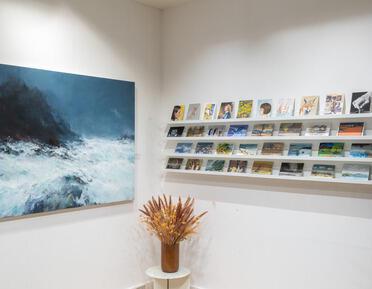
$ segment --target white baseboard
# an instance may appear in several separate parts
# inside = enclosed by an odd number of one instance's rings
[[[128,289],[153,289],[153,287],[152,282],[149,282],[145,283],[134,286],[127,288]],[[195,286],[191,286],[190,289],[206,289],[201,287]]]

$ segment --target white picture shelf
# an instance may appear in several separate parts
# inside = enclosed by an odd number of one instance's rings
[[[356,143],[372,143],[372,113],[364,113],[360,114],[321,115],[307,116],[295,116],[287,118],[253,118],[241,119],[237,118],[229,119],[197,120],[171,121],[167,123],[167,133],[170,127],[185,127],[181,137],[165,137],[166,146],[165,153],[165,158],[180,158],[185,159],[180,169],[165,169],[165,173],[176,174],[214,176],[250,178],[258,178],[291,181],[302,181],[324,183],[334,183],[364,185],[372,185],[372,180],[360,180],[343,178],[341,172],[342,168],[344,164],[359,164],[372,165],[372,158],[362,158],[350,157],[346,150],[350,150],[351,144]],[[209,154],[183,153],[175,153],[174,150],[177,143],[183,143],[185,142],[193,143],[193,147],[197,142],[213,142],[215,148],[218,143],[230,143],[236,145],[240,143],[256,143],[260,149],[263,143],[268,142],[280,142],[284,143],[286,150],[282,155],[262,155],[258,148],[257,155],[225,154],[219,154],[215,153]],[[204,164],[207,160],[226,160],[223,171],[205,171],[205,163],[200,170],[185,170],[185,164],[187,159],[202,159]],[[341,142],[345,144],[345,155],[342,157],[329,157],[319,156],[316,147],[323,142]],[[225,132],[223,136],[218,136],[186,137],[187,129],[194,126],[204,126],[206,131],[208,127],[216,125],[225,127]],[[341,122],[365,122],[364,136],[337,136],[338,127]],[[284,162],[289,162],[304,163],[307,170],[304,176],[293,176],[279,175],[280,164]],[[312,177],[310,169],[313,164],[324,164],[335,165],[336,169],[335,178],[321,177]],[[296,143],[311,143],[313,146],[312,156],[287,156],[289,145]],[[278,135],[279,125],[282,123],[302,123],[303,129],[300,135],[293,136],[289,135],[283,136]],[[330,135],[326,136],[317,135],[311,136],[304,136],[304,127],[322,123],[326,123],[331,128]],[[254,161],[273,161],[273,170],[271,175],[259,174],[252,174],[249,168]],[[251,136],[252,128],[257,123],[261,123],[274,124],[274,131],[273,136]],[[227,172],[228,164],[230,160],[247,160],[249,165],[246,173]],[[226,136],[230,125],[237,125],[249,125],[247,136]]]

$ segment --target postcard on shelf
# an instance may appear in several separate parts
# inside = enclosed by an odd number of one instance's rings
[[[206,104],[204,109],[204,113],[203,120],[213,120],[214,118],[215,113],[216,109],[216,104],[210,103],[208,104]]]
[[[191,153],[192,145],[192,143],[178,143],[176,146],[175,153],[180,153],[182,154]]]
[[[355,180],[368,181],[370,177],[370,165],[358,164],[344,164],[342,171],[342,177],[344,178],[351,179]]]
[[[280,118],[284,118],[291,117],[294,115],[295,99],[294,98],[282,98],[278,101],[276,113],[276,117]]]
[[[182,165],[183,161],[183,158],[169,158],[166,169],[180,169]]]
[[[270,99],[259,99],[257,102],[257,118],[268,118],[271,116],[272,112],[272,100]]]
[[[273,136],[274,128],[274,124],[256,124],[253,129],[252,132],[252,136]]]
[[[206,171],[213,171],[222,172],[224,168],[225,162],[225,160],[208,160],[206,167]]]
[[[222,102],[220,108],[220,110],[218,115],[218,119],[230,119],[234,117],[233,112],[234,114],[234,102]]]
[[[301,100],[299,114],[301,116],[313,116],[318,114],[319,104],[319,96],[303,96]]]
[[[321,157],[343,157],[344,155],[344,143],[320,143],[319,147],[318,156]]]
[[[279,175],[292,176],[303,176],[304,163],[291,163],[285,162],[281,164]]]
[[[213,147],[213,143],[211,142],[200,142],[196,144],[195,153],[198,154],[211,154],[212,152]]]
[[[238,110],[237,114],[237,118],[247,118],[251,117],[253,102],[253,100],[242,100],[240,101],[239,102]]]
[[[311,176],[315,177],[319,177],[334,178],[335,176],[335,165],[318,164],[314,164],[312,168]]]
[[[175,105],[173,109],[171,117],[171,121],[180,121],[184,120],[185,107],[184,104],[179,104],[181,105]]]
[[[312,144],[300,143],[294,143],[289,145],[288,157],[289,156],[307,157],[311,157],[312,155]]]
[[[314,125],[310,127],[306,128],[305,132],[305,136],[329,136],[330,134],[330,128],[328,125],[324,124],[319,124],[321,125]]]
[[[364,132],[364,122],[347,122],[343,123],[340,123],[340,124],[338,132],[338,136],[363,136]]]
[[[188,170],[193,170],[197,171],[201,170],[202,164],[202,160],[200,159],[188,159],[186,165],[185,169]]]
[[[263,145],[263,147],[261,153],[263,155],[282,155],[283,153],[284,147],[284,143],[276,142],[265,142]]]
[[[277,135],[282,136],[300,136],[302,131],[302,123],[281,123],[280,125],[279,134]]]
[[[169,132],[168,130],[168,135],[166,136],[171,137],[182,137],[185,127],[170,127]]]
[[[237,173],[246,173],[247,167],[248,162],[247,161],[239,160],[230,160],[228,170],[228,172]]]
[[[193,126],[188,128],[186,136],[189,137],[202,137],[204,133],[204,126]]]
[[[270,175],[272,174],[273,166],[273,162],[261,161],[254,161],[251,172],[254,174]]]
[[[226,127],[224,126],[212,126],[208,127],[207,135],[210,136],[214,136],[218,137],[220,136],[224,136]]]
[[[350,153],[350,157],[359,158],[372,158],[372,144],[370,143],[353,143],[351,147]]]
[[[233,144],[225,143],[220,143],[217,145],[216,152],[218,154],[226,154],[224,155],[232,154],[233,150],[234,150],[234,146]]]
[[[352,94],[351,107],[350,112],[351,114],[368,113],[371,111],[371,104],[372,92],[356,92]]]
[[[200,118],[201,108],[201,104],[197,103],[193,104],[189,104],[187,115],[186,119],[189,120],[199,120]]]
[[[327,115],[335,115],[342,114],[344,113],[344,109],[345,95],[342,93],[331,93],[326,95],[324,110],[324,114]]]
[[[237,155],[250,155],[252,156],[257,154],[257,144],[240,144],[239,147],[236,152]]]
[[[232,137],[236,137],[247,136],[248,130],[248,125],[231,125],[229,128],[227,135],[227,136]]]

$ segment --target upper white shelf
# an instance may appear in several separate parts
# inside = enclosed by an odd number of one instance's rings
[[[196,125],[202,125],[225,124],[248,123],[258,123],[293,122],[300,122],[325,121],[330,121],[334,120],[339,121],[348,120],[355,121],[368,119],[372,119],[372,113],[363,113],[361,114],[353,114],[331,115],[326,115],[304,116],[297,116],[286,118],[279,118],[275,117],[271,118],[246,118],[236,119],[238,118],[230,119],[225,119],[203,120],[194,120],[176,121],[172,121],[168,122],[168,126]]]
[[[166,137],[166,141],[260,141],[319,141],[372,141],[372,135],[368,135],[366,136],[260,136],[255,136],[233,137],[229,137],[225,136],[221,137]]]

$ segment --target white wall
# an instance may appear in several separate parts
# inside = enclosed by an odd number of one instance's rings
[[[80,289],[84,288],[97,289],[122,289],[143,282],[145,278],[143,271],[154,262],[154,245],[138,226],[137,211],[138,203],[142,203],[144,197],[158,187],[159,181],[152,177],[153,165],[152,156],[156,148],[151,144],[154,137],[153,129],[147,124],[154,122],[153,108],[160,95],[160,11],[137,4],[131,0],[113,0],[107,1],[93,0],[0,0],[0,63],[55,70],[81,74],[136,81],[137,114],[136,125],[137,158],[136,181],[136,201],[130,204],[0,223],[0,289]]]
[[[372,73],[372,1],[360,0],[353,1],[343,0],[198,0],[165,11],[163,21],[163,67],[164,71],[161,118],[162,126],[158,133],[163,133],[173,105],[180,103],[187,103],[256,98],[277,98],[286,96],[321,95],[334,90],[341,90],[349,94],[353,91],[372,89],[371,77]],[[372,198],[371,189],[360,186],[312,184],[297,182],[246,180],[201,176],[169,176],[159,174],[164,192],[188,194],[199,197],[198,210],[208,209],[209,213],[203,225],[200,237],[186,245],[189,250],[184,252],[184,262],[193,269],[193,283],[207,289],[245,288],[264,289],[368,289],[372,288]]]

